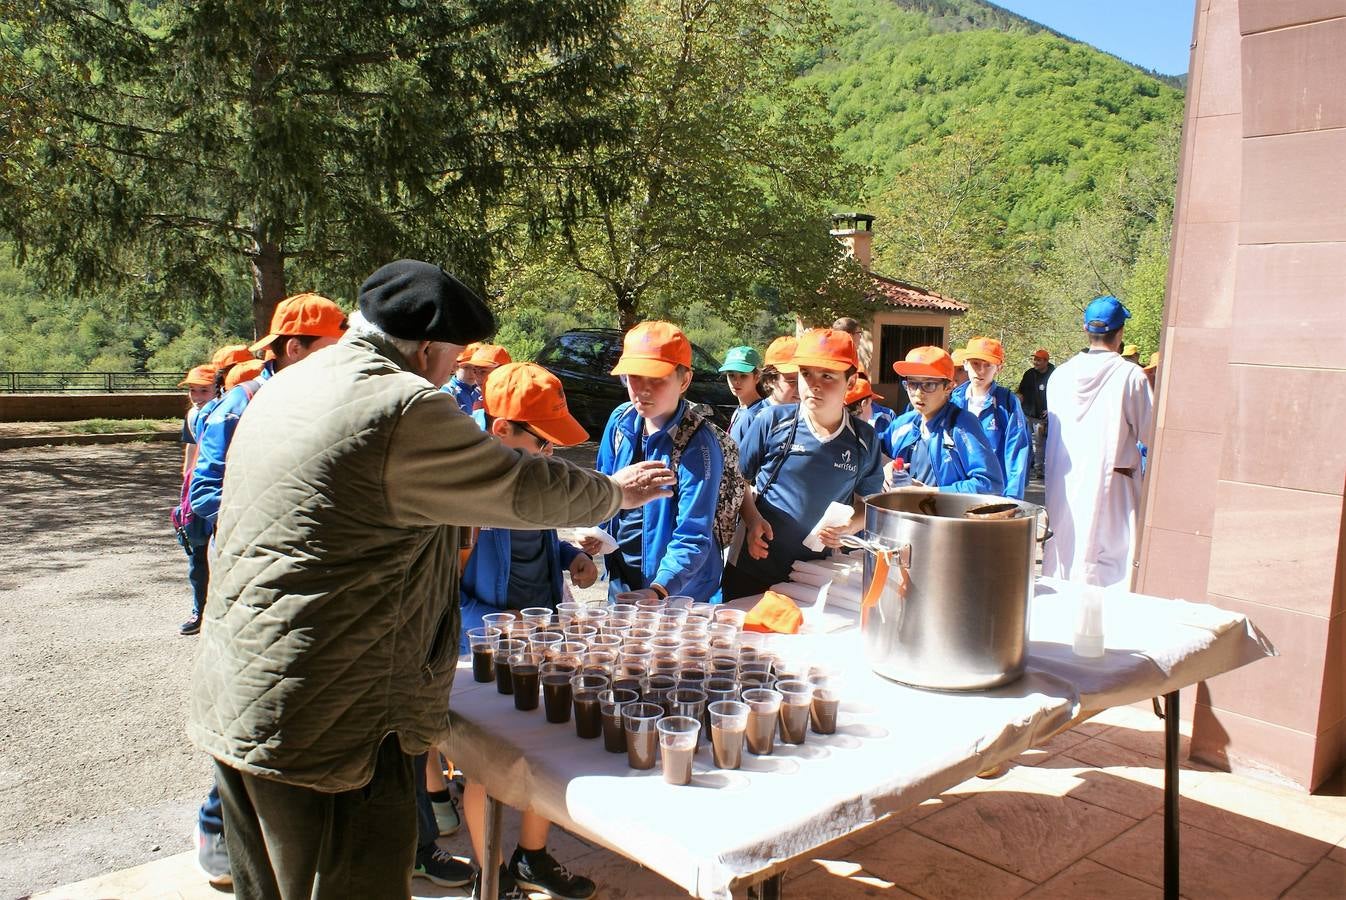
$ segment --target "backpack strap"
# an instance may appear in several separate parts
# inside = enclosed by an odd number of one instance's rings
[[[776,464],[770,472],[766,483],[761,490],[756,493],[760,497],[765,496],[778,477],[797,435],[800,414],[797,408],[791,420],[789,435],[785,442],[783,451],[777,459]],[[772,433],[784,428],[784,422],[772,429]]]

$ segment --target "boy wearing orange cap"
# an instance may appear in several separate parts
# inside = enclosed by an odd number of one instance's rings
[[[1044,475],[1044,459],[1047,413],[1047,384],[1055,367],[1050,361],[1049,351],[1039,347],[1031,358],[1031,368],[1024,371],[1017,390],[1017,394],[1026,417],[1032,438],[1030,462],[1035,475],[1041,479]]]
[[[851,520],[842,526],[823,529],[819,537],[826,548],[839,548],[841,537],[863,527],[863,497],[882,490],[882,460],[873,426],[846,411],[847,392],[854,388],[858,366],[853,338],[845,331],[815,328],[800,336],[789,363],[798,371],[800,402],[796,405],[777,405],[764,410],[756,417],[741,446],[740,469],[750,483],[758,520],[747,518],[744,549],[725,571],[725,597],[739,597],[758,593],[787,578],[794,561],[820,558],[823,554],[802,543],[834,502],[852,506]]]
[[[453,396],[459,407],[466,414],[471,414],[481,399],[481,391],[476,368],[471,365],[472,356],[482,342],[474,342],[465,346],[457,357],[455,373],[446,384],[442,386],[441,390]]]
[[[1004,477],[992,447],[975,416],[951,402],[955,367],[949,353],[938,347],[926,346],[913,349],[902,362],[893,363],[893,368],[901,378],[912,408],[896,420],[883,441],[885,453],[894,460],[900,459],[916,484],[949,492],[1001,494],[1004,488]]]
[[[181,438],[183,449],[182,480],[179,504],[173,511],[171,519],[179,542],[188,558],[188,578],[193,594],[192,614],[179,628],[180,635],[191,635],[199,632],[201,611],[204,606],[208,576],[208,568],[206,548],[208,536],[203,523],[199,523],[191,513],[189,499],[190,478],[197,454],[196,436],[201,409],[215,396],[215,366],[209,364],[193,367],[179,384],[188,388],[190,405],[184,417]]]
[[[593,560],[579,548],[559,539],[555,529],[520,529],[481,528],[464,570],[460,587],[462,653],[467,653],[466,630],[481,627],[483,614],[535,606],[555,608],[563,598],[563,573],[567,571],[576,587],[587,588],[596,581],[598,572]],[[534,363],[505,363],[487,374],[480,408],[473,415],[480,426],[506,446],[525,454],[551,455],[553,447],[574,445],[588,440],[588,433],[569,412],[560,379]],[[530,810],[523,811],[517,848],[502,873],[502,897],[515,885],[577,900],[591,897],[597,889],[592,880],[569,872],[546,851],[550,821]],[[463,793],[464,811],[478,860],[484,859],[485,789],[469,780]]]
[[[862,371],[857,373],[853,387],[847,392],[846,403],[848,411],[870,424],[875,430],[876,435],[880,440],[890,427],[895,417],[895,411],[879,403],[884,397],[873,391],[872,383],[867,374]]]
[[[203,418],[198,442],[199,450],[188,493],[192,514],[204,523],[207,540],[214,530],[219,510],[225,471],[225,461],[239,418],[259,388],[278,371],[335,342],[346,329],[346,316],[333,301],[314,293],[302,293],[283,300],[273,314],[270,333],[249,348],[237,347],[223,348],[221,354],[235,365],[244,365],[257,351],[272,350],[274,358],[266,363],[256,377],[235,386],[216,401]],[[213,886],[232,884],[227,851],[224,846],[222,809],[217,788],[213,785],[198,813],[197,845],[198,862]]]
[[[621,511],[606,527],[619,544],[606,558],[612,592],[645,591],[652,596],[687,595],[704,602],[718,598],[723,567],[721,549],[712,533],[722,477],[734,477],[724,472],[724,455],[717,437],[702,424],[690,434],[676,470],[677,483],[672,497],[654,501],[641,508]],[[659,460],[671,463],[674,436],[685,416],[694,415],[684,397],[692,381],[692,346],[682,331],[669,322],[640,322],[624,336],[623,352],[611,374],[624,377],[630,400],[617,407],[606,424],[595,468],[608,475],[639,460]]]
[[[994,381],[1004,364],[1004,352],[1000,341],[987,337],[973,337],[961,352],[969,380],[954,390],[951,401],[977,417],[988,440],[994,449],[1005,479],[1004,496],[1016,499],[1023,499],[1029,476],[1031,439],[1023,410],[1015,394]]]

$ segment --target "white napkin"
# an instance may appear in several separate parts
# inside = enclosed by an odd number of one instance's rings
[[[816,552],[821,552],[824,548],[819,537],[821,530],[828,527],[835,527],[847,524],[855,514],[852,505],[833,502],[828,506],[823,515],[806,538],[802,542],[805,547]]]
[[[587,538],[596,538],[601,542],[600,555],[608,554],[616,550],[618,546],[617,541],[606,531],[597,527],[586,527],[582,528],[558,529],[558,538],[578,546]]]

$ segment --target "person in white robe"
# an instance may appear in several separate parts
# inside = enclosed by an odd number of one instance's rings
[[[1142,461],[1138,444],[1147,438],[1152,414],[1152,392],[1143,371],[1120,355],[1128,309],[1114,297],[1098,297],[1089,304],[1083,317],[1090,348],[1057,367],[1047,387],[1046,506],[1052,537],[1044,544],[1043,575],[1104,587],[1130,588],[1136,545],[1136,518],[1141,495]]]

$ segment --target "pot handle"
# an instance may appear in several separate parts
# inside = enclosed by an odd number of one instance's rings
[[[1047,511],[1045,507],[1039,507],[1041,511],[1041,523],[1038,535],[1034,540],[1040,544],[1044,544],[1054,536],[1054,532],[1051,530]]]
[[[911,547],[909,543],[893,548],[852,535],[842,538],[842,545],[865,550],[875,556],[875,571],[869,587],[861,602],[861,625],[863,626],[870,609],[877,606],[889,579],[891,568],[896,565],[899,577],[898,592],[900,598],[905,598],[910,584]]]

